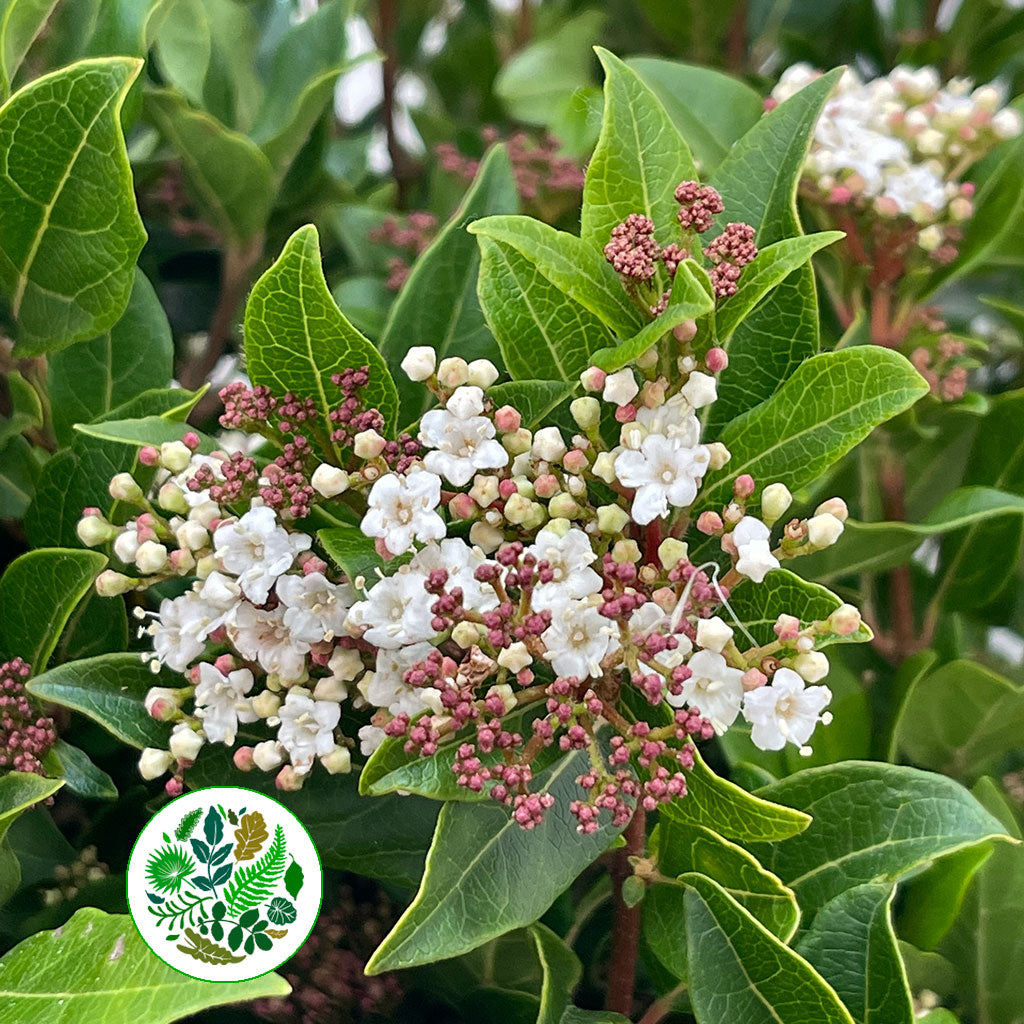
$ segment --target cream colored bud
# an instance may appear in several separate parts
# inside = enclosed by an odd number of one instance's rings
[[[782,483],[776,482],[764,487],[761,498],[761,517],[765,524],[770,526],[781,518],[787,511],[791,505],[793,499],[790,490]]]
[[[338,774],[348,774],[351,770],[351,755],[348,748],[336,744],[329,754],[319,758],[321,764],[331,775]]]
[[[658,548],[658,559],[664,569],[671,570],[680,561],[688,558],[688,544],[677,539],[669,537],[662,541]]]
[[[278,714],[282,701],[279,695],[268,690],[263,690],[253,698],[251,704],[253,711],[259,718],[264,719],[270,718]]]
[[[518,641],[500,651],[497,658],[498,664],[512,672],[517,673],[532,664],[533,658],[524,643]]]
[[[572,524],[568,518],[558,517],[554,517],[546,524],[545,529],[560,537],[565,537],[572,527]]]
[[[576,518],[580,513],[580,507],[571,494],[563,492],[551,498],[548,505],[548,514],[553,517],[572,519]]]
[[[637,367],[643,370],[651,369],[657,366],[659,358],[659,354],[657,346],[652,346],[639,356],[636,361]]]
[[[311,485],[317,493],[326,498],[332,498],[348,490],[350,485],[349,474],[342,469],[322,462],[314,471],[310,480]]]
[[[828,547],[835,543],[844,530],[844,523],[831,513],[825,513],[811,518],[807,521],[808,535],[808,540],[811,546],[819,549]]]
[[[726,465],[731,459],[731,454],[726,446],[720,442],[712,442],[707,445],[709,456],[709,470],[715,470],[720,469]]]
[[[181,441],[173,441],[160,444],[160,464],[172,473],[180,473],[189,467],[192,459],[192,451]]]
[[[597,399],[591,396],[585,396],[574,400],[570,405],[570,412],[580,429],[586,431],[594,428],[600,423],[600,405]]]
[[[371,459],[378,457],[384,449],[387,442],[376,430],[371,429],[356,433],[353,442],[353,451],[358,458]]]
[[[192,762],[196,759],[204,743],[204,738],[196,732],[186,723],[181,723],[173,729],[169,742],[170,752],[176,759]]]
[[[624,539],[616,542],[611,551],[613,560],[617,563],[637,563],[641,558],[641,552],[636,542],[631,539]]]
[[[479,625],[468,621],[461,621],[453,628],[451,636],[453,641],[466,651],[479,642],[481,634]]]
[[[168,563],[168,555],[167,548],[162,544],[152,541],[144,541],[139,547],[135,557],[135,563],[141,573],[152,574],[163,571]]]
[[[631,521],[629,514],[617,504],[601,505],[597,510],[597,521],[599,529],[602,533],[615,535],[622,532]]]
[[[640,391],[631,368],[627,367],[614,373],[610,374],[605,378],[602,396],[604,401],[620,406],[628,404]]]
[[[527,453],[531,450],[533,438],[532,434],[528,429],[521,427],[516,430],[505,434],[500,438],[503,445],[509,453],[516,456]]]
[[[733,637],[734,630],[717,615],[707,619],[698,619],[696,633],[696,642],[699,647],[712,650],[720,653]]]
[[[266,772],[273,771],[283,763],[284,759],[280,744],[274,740],[267,740],[255,745],[252,757],[257,767]]]
[[[713,403],[717,397],[717,381],[713,376],[694,370],[680,390],[683,396],[695,410]]]
[[[842,498],[837,497],[833,497],[820,504],[815,511],[816,516],[828,513],[834,516],[842,522],[846,521],[849,515],[847,504]]]
[[[499,372],[493,363],[487,359],[477,359],[469,363],[467,368],[468,382],[482,389],[487,389],[499,378]]]
[[[842,636],[849,636],[855,633],[860,629],[862,622],[861,612],[854,606],[844,603],[831,614],[827,622],[828,628],[833,632]]]
[[[937,225],[933,224],[919,231],[917,238],[917,243],[921,248],[927,252],[931,252],[937,249],[943,244],[944,238],[944,231]]]
[[[170,512],[182,515],[188,515],[190,507],[186,499],[182,488],[172,481],[167,481],[160,487],[157,498],[157,504],[162,508]]]
[[[109,569],[100,573],[94,584],[97,594],[102,597],[114,597],[131,591],[136,585],[136,581],[125,575]]]
[[[489,554],[496,550],[505,540],[503,531],[495,526],[479,520],[471,526],[469,534],[470,542],[481,549],[485,554]]]
[[[175,758],[169,751],[157,748],[147,747],[141,753],[138,764],[139,772],[143,779],[151,781],[167,773],[175,762]]]
[[[827,657],[818,650],[799,654],[791,660],[790,665],[806,682],[811,683],[817,682],[824,678],[829,672],[829,663]]]
[[[328,667],[334,677],[345,682],[354,680],[364,669],[363,662],[357,649],[345,647],[336,647],[332,653],[328,662]]]
[[[203,525],[191,520],[187,520],[174,533],[179,546],[190,551],[198,551],[208,546],[210,542],[210,534]]]
[[[616,476],[614,467],[615,461],[615,456],[610,452],[601,452],[596,459],[592,469],[593,475],[609,484],[616,480]]]
[[[492,475],[479,474],[475,478],[473,484],[468,493],[471,498],[482,508],[487,508],[499,499],[499,477]]]
[[[455,388],[467,384],[469,372],[466,360],[460,357],[449,357],[442,360],[437,371],[438,380],[445,388]]]
[[[88,547],[95,547],[119,536],[119,530],[101,516],[88,515],[81,517],[76,526],[76,533],[80,541]]]
[[[115,475],[111,480],[108,488],[111,496],[116,500],[134,503],[142,502],[144,496],[141,488],[130,473],[124,472]]]
[[[559,462],[568,451],[558,427],[552,426],[543,428],[533,435],[532,454],[535,459],[551,462]]]
[[[401,368],[410,380],[418,382],[429,379],[434,372],[436,364],[436,354],[434,348],[427,346],[415,346],[410,348],[400,363]]]
[[[645,426],[639,422],[633,421],[622,425],[620,429],[620,442],[623,447],[635,451],[640,449],[644,440],[647,436],[648,432]]]

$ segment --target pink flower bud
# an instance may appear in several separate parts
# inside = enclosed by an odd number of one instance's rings
[[[316,573],[326,573],[329,568],[325,560],[311,554],[300,562],[304,575],[310,575]]]
[[[636,419],[637,411],[636,406],[632,404],[627,404],[616,407],[615,416],[616,421],[623,423],[632,422]]]
[[[297,791],[302,788],[304,777],[298,774],[291,765],[284,765],[275,778],[275,785],[277,789],[288,792],[293,791]]]
[[[451,500],[448,506],[450,514],[456,519],[468,519],[473,517],[478,509],[475,501],[467,493],[458,493]]]
[[[859,610],[850,604],[843,604],[832,613],[828,621],[828,625],[831,631],[841,636],[849,636],[857,632],[861,625],[862,620]]]
[[[780,640],[785,641],[793,640],[798,636],[800,628],[800,622],[796,617],[786,614],[781,614],[772,628]]]
[[[607,373],[593,365],[581,373],[580,378],[581,383],[585,390],[589,392],[595,392],[603,390]]]
[[[514,481],[507,479],[499,481],[498,489],[500,497],[506,499],[517,493],[517,486]]]
[[[181,779],[176,777],[172,777],[164,784],[165,791],[170,797],[174,798],[181,795],[183,791],[183,784]]]
[[[736,479],[733,486],[734,496],[739,500],[744,500],[752,495],[755,489],[755,482],[753,477],[749,474],[741,474]]]
[[[706,535],[711,536],[721,531],[724,525],[721,516],[717,513],[711,510],[706,510],[699,515],[696,525],[698,530]]]
[[[744,690],[748,692],[758,688],[766,684],[767,680],[767,676],[756,668],[749,668],[741,677],[741,682]]]
[[[850,189],[841,185],[837,185],[831,191],[829,198],[830,202],[837,205],[844,205],[852,201],[853,195]]]
[[[159,449],[151,445],[145,445],[139,450],[138,457],[140,462],[144,465],[152,467],[158,465],[160,457]]]
[[[727,368],[729,360],[726,351],[718,345],[708,350],[705,358],[705,362],[708,369],[713,375],[723,371]]]
[[[380,557],[386,561],[392,560],[395,556],[387,547],[384,538],[375,538],[375,550]]]
[[[697,330],[696,320],[689,319],[673,328],[672,334],[679,343],[686,343],[692,340],[696,336]]]
[[[521,415],[514,407],[506,405],[498,409],[494,415],[494,421],[498,430],[504,433],[512,433],[518,430],[521,425]]]
[[[214,667],[220,672],[225,675],[233,671],[235,666],[233,657],[228,654],[223,654],[218,656],[214,663]]]
[[[580,473],[587,467],[587,458],[585,452],[578,449],[571,449],[563,458],[563,466],[569,473]]]
[[[235,750],[233,756],[233,760],[235,767],[242,771],[248,772],[253,769],[254,765],[253,758],[253,747],[249,746],[242,746]]]
[[[534,486],[537,496],[543,499],[549,499],[559,492],[560,488],[560,484],[557,478],[552,474],[542,474],[535,479]]]
[[[198,434],[192,431],[190,431],[185,433],[182,439],[183,443],[193,452],[199,448],[200,444],[200,439]]]

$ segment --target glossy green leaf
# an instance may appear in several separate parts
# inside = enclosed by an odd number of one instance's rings
[[[17,436],[9,439],[0,450],[0,519],[18,519],[24,516],[33,498],[36,483],[44,458],[42,452],[32,446],[25,437]]]
[[[729,601],[739,620],[761,646],[777,639],[773,628],[780,614],[789,614],[798,618],[802,625],[825,620],[843,603],[838,596],[819,584],[811,582],[786,569],[769,571],[760,585],[747,581],[742,582],[729,593]],[[834,643],[865,642],[872,638],[871,630],[864,623],[854,634],[843,637],[828,635],[827,642]]]
[[[362,576],[368,588],[373,586],[387,565],[377,552],[373,540],[369,538],[356,526],[344,526],[329,527],[318,531],[317,538],[329,558],[337,564],[353,582]]]
[[[43,424],[43,411],[39,394],[28,380],[17,370],[12,370],[6,374],[6,385],[12,409],[8,418],[0,422],[0,448],[17,435],[40,428]]]
[[[6,172],[0,180],[0,205],[5,210],[0,232],[0,282],[18,326],[18,351],[25,356],[53,350],[104,332],[120,318],[132,289],[135,261],[146,237],[135,203],[132,180],[119,120],[122,102],[142,63],[125,57],[83,61],[35,80],[0,107],[0,159]]]
[[[971,784],[983,775],[998,773],[1003,767],[1006,754],[1021,747],[1024,734],[1024,688],[973,661],[956,660],[918,678],[906,696],[895,729],[896,750],[914,764],[947,774]]]
[[[516,211],[518,200],[512,170],[505,148],[497,145],[486,155],[474,182],[454,214],[423,254],[417,260],[390,312],[379,346],[395,376],[400,392],[402,426],[416,421],[427,406],[430,397],[423,385],[410,381],[398,367],[410,347],[429,345],[436,350],[438,361],[449,356],[460,356],[468,360],[494,357],[493,342],[478,301],[476,289],[480,259],[476,241],[466,231],[480,217]]]
[[[512,245],[480,233],[478,239],[481,255],[478,300],[489,327],[497,341],[507,372],[516,380],[530,380],[541,375],[552,381],[576,382],[580,373],[592,363],[592,353],[610,340],[609,332],[598,317],[567,295],[548,279],[537,266]]]
[[[760,861],[793,889],[808,920],[831,899],[850,888],[869,882],[893,882],[938,856],[1005,834],[1003,827],[966,789],[949,779],[916,769],[872,762],[850,762],[807,769],[757,791],[763,799],[783,801],[812,815],[811,825],[798,836],[777,845],[753,844],[750,848]]]
[[[37,675],[43,672],[72,612],[90,589],[95,578],[108,562],[105,556],[95,551],[41,548],[24,554],[11,562],[0,579],[0,647],[10,657],[22,657]]]
[[[733,146],[713,175],[711,182],[721,194],[726,207],[719,226],[729,221],[743,221],[755,227],[757,244],[763,248],[801,233],[796,207],[796,192],[814,125],[841,72],[838,68],[814,81],[761,119]],[[729,366],[720,377],[717,401],[708,409],[707,424],[717,429],[771,395],[819,346],[817,298],[813,271],[807,265],[797,268],[736,328],[728,342]]]
[[[230,129],[207,112],[191,108],[183,96],[170,89],[154,89],[146,92],[146,106],[148,113],[181,160],[183,170],[196,201],[220,232],[237,243],[245,243],[260,235],[265,228],[276,193],[273,169],[265,154],[247,137]]]
[[[688,990],[698,1024],[716,1024],[727,1020],[732,1024],[851,1024],[851,1016],[827,982],[801,957],[769,932],[717,883],[700,874],[686,874],[680,880],[686,885],[685,910],[689,969]]]
[[[694,766],[687,773],[687,796],[661,806],[661,813],[674,821],[707,827],[725,838],[742,842],[776,841],[795,836],[808,827],[811,818],[803,811],[771,802],[763,797],[749,793],[733,783],[714,774],[696,751]]]
[[[198,433],[187,423],[155,415],[134,419],[105,419],[97,423],[75,424],[76,433],[103,441],[126,445],[134,450],[144,445],[160,446],[165,443],[182,440],[187,433],[196,434],[200,439],[199,450],[208,454],[217,447],[217,441]]]
[[[59,738],[44,759],[44,766],[50,775],[64,780],[69,790],[86,799],[113,800],[117,798],[118,792],[115,784],[108,774],[94,764],[84,751]]]
[[[528,931],[535,944],[537,956],[542,966],[543,978],[540,993],[540,1005],[535,1024],[560,1024],[567,1009],[573,992],[579,983],[582,973],[582,968],[576,955],[558,936],[543,924],[537,923],[529,927]]]
[[[169,323],[154,289],[143,273],[137,269],[132,291],[124,314],[110,329],[95,338],[80,342],[53,354],[49,361],[47,385],[51,401],[54,430],[60,444],[71,444],[73,424],[92,421],[149,389],[166,387],[172,378],[174,349]]]
[[[162,0],[152,10],[145,26],[147,42],[152,49],[154,61],[163,81],[177,89],[193,104],[199,107],[203,106],[203,93],[212,53],[211,25],[203,6],[203,0]]]
[[[522,426],[528,429],[534,429],[548,424],[550,415],[554,410],[573,395],[577,388],[577,382],[571,379],[564,381],[523,379],[495,385],[488,389],[487,394],[496,409],[508,405],[518,410],[522,418]]]
[[[0,6],[0,101],[5,100],[10,93],[11,83],[33,41],[43,29],[58,0],[5,0]]]
[[[103,655],[61,665],[33,678],[28,685],[29,691],[41,699],[79,711],[100,724],[122,742],[134,747],[166,747],[170,726],[151,717],[146,710],[144,702],[147,691],[155,685],[173,686],[181,681],[181,677],[169,672],[162,676],[154,675],[137,654],[124,652]]]
[[[366,974],[377,974],[461,954],[506,931],[535,921],[586,866],[604,851],[621,829],[606,824],[591,835],[578,835],[568,805],[580,792],[574,780],[587,762],[585,753],[576,751],[537,777],[534,793],[551,793],[556,799],[540,825],[526,832],[513,820],[508,809],[496,803],[447,803],[442,809],[418,895],[368,962]]]
[[[20,885],[22,875],[19,860],[11,848],[7,832],[22,813],[54,793],[64,784],[62,779],[45,778],[40,775],[11,770],[0,776],[0,905],[6,902]]]
[[[676,61],[642,57],[628,59],[626,63],[656,95],[706,174],[714,170],[734,144],[759,121],[763,114],[763,100],[761,95],[743,82],[714,69]]]
[[[745,472],[766,483],[780,481],[793,491],[809,483],[869,434],[874,427],[909,407],[928,390],[925,382],[904,357],[892,351],[870,345],[822,354],[805,361],[771,398],[728,424],[719,436],[732,455],[724,470],[709,476],[697,500],[700,508],[716,508],[730,502],[735,478]]]
[[[598,47],[597,52],[605,71],[604,106],[601,133],[587,170],[581,218],[581,237],[597,250],[608,242],[612,229],[634,212],[650,217],[658,231],[664,232],[675,226],[678,210],[673,191],[681,181],[698,177],[689,148],[655,94],[632,69],[606,50]]]
[[[907,979],[892,922],[892,903],[896,888],[892,884],[868,883],[847,890],[825,904],[816,915],[813,925],[800,939],[796,949],[837,992],[857,1024],[912,1024],[914,1016]]]
[[[131,1021],[135,1024],[166,1024],[213,1006],[251,999],[288,995],[290,987],[282,977],[273,973],[230,985],[195,980],[167,966],[146,946],[128,915],[111,915],[92,907],[79,910],[62,928],[37,933],[13,948],[0,961],[0,1004],[18,1024],[75,1024],[87,1020],[100,1024]]]
[[[310,224],[293,233],[276,262],[266,271],[253,288],[246,307],[244,331],[247,368],[253,383],[269,386],[277,396],[289,392],[314,398],[322,423],[329,423],[329,412],[340,403],[340,392],[330,376],[347,368],[368,365],[371,379],[361,394],[368,407],[377,407],[392,430],[396,425],[398,402],[394,381],[378,351],[348,321],[336,307],[323,275],[317,230]],[[340,462],[340,454],[336,446],[324,439],[321,445]]]

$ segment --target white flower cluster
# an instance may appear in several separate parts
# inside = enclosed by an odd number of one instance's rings
[[[973,185],[962,181],[965,172],[998,142],[1018,136],[1023,128],[1020,112],[1005,105],[1004,91],[991,83],[975,88],[967,79],[954,79],[943,85],[935,68],[899,66],[888,74],[865,82],[855,70],[847,68],[818,121],[804,171],[805,191],[830,204],[867,206],[881,219],[908,218],[918,227],[917,242],[927,252],[939,252],[948,242],[948,229],[971,216]],[[771,95],[773,102],[783,102],[821,74],[808,64],[796,64],[785,70]]]

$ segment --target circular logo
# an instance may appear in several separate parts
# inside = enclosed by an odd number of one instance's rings
[[[270,797],[239,787],[215,787],[188,793],[168,803],[146,825],[132,849],[127,874],[127,900],[134,923],[149,948],[169,966],[196,979],[215,982],[237,982],[257,977],[277,968],[297,951],[312,929],[319,912],[322,895],[322,873],[318,855],[306,829],[294,815]]]

